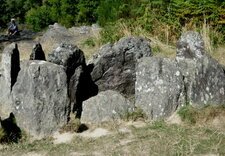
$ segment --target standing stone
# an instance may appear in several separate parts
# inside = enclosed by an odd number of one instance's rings
[[[93,96],[97,95],[98,91],[98,86],[93,82],[90,74],[93,68],[93,66],[91,65],[89,65],[85,67],[80,66],[76,69],[74,75],[71,77],[69,87],[69,91],[70,95],[72,112],[76,112],[76,117],[79,118],[81,117],[82,107],[82,102]]]
[[[204,43],[202,39],[201,35],[196,32],[189,31],[182,35],[177,44],[177,54],[176,59],[178,63],[180,69],[184,77],[185,87],[187,99],[187,103],[189,103],[194,106],[201,106],[209,104],[212,105],[220,105],[225,103],[225,73],[223,68],[216,60],[209,56],[207,56],[204,47]]]
[[[56,64],[64,66],[67,74],[68,82],[73,74],[74,74],[75,70],[78,66],[86,66],[85,59],[84,55],[82,50],[81,50],[76,46],[70,44],[66,44],[62,43],[57,48],[53,50],[53,52],[48,55],[48,61]]]
[[[45,55],[45,54],[40,43],[36,44],[33,46],[32,52],[30,56],[30,60],[44,60],[45,61],[46,60]]]
[[[94,68],[92,73],[91,73],[93,81],[98,85],[100,91],[110,90],[114,90],[129,96],[135,94],[135,84],[136,76],[135,69],[137,60],[143,57],[147,57],[151,56],[151,48],[148,42],[142,38],[123,38],[113,45],[114,44],[107,44],[101,48],[99,52],[95,55],[90,63],[94,64]]]
[[[42,61],[25,61],[22,65],[18,77],[17,81],[14,87],[12,92],[13,100],[13,112],[17,120],[18,126],[25,130],[32,135],[36,137],[44,137],[49,135],[68,122],[68,114],[70,113],[69,106],[69,101],[67,87],[67,79],[66,74],[63,67],[48,62]]]
[[[81,121],[85,123],[97,123],[107,121],[112,121],[120,118],[127,113],[132,112],[134,108],[134,104],[133,106],[126,98],[125,99],[122,95],[115,91],[108,90],[108,91],[101,92],[96,96],[89,99],[83,102],[83,110],[81,118]]]
[[[11,107],[12,103],[11,94],[12,87],[13,87],[17,79],[18,74],[20,70],[20,64],[19,51],[17,45],[18,44],[12,43],[4,49],[2,56],[1,68],[0,73],[0,86],[1,90],[0,95],[0,116],[2,116],[4,118],[8,117],[12,109]]]
[[[139,60],[137,67],[136,74],[136,86],[135,84],[136,105],[134,106],[141,108],[145,112],[149,119],[155,120],[160,119],[164,119],[169,116],[176,111],[178,107],[184,105],[185,101],[183,78],[180,71],[177,66],[177,63],[174,61],[169,59],[157,57],[147,57]]]

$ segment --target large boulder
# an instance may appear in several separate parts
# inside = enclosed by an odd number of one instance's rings
[[[143,57],[148,57],[152,55],[150,46],[148,42],[142,38],[123,38],[113,45],[114,44],[107,44],[103,46],[100,50],[93,58],[89,63],[94,64],[94,68],[92,73],[91,73],[93,81],[98,85],[99,91],[112,90],[120,91],[119,92],[129,96],[135,94],[135,86],[136,74],[135,69],[137,60]]]
[[[206,54],[204,47],[204,43],[202,39],[201,35],[196,32],[189,31],[182,35],[177,44],[177,54],[176,59],[178,63],[180,69],[184,78],[185,85],[187,98],[187,102],[194,106],[201,106],[210,104],[213,105],[220,105],[225,103],[225,72],[222,66],[214,59]]]
[[[81,121],[85,123],[97,123],[105,121],[112,121],[120,118],[127,113],[132,112],[134,108],[134,105],[130,103],[127,99],[122,96],[122,95],[115,91],[108,90],[108,91],[101,92],[96,96],[89,99],[83,102],[83,110],[81,118]]]
[[[2,56],[1,68],[0,73],[0,86],[1,90],[0,95],[0,115],[2,118],[6,118],[12,110],[11,105],[12,105],[11,92],[12,88],[14,85],[17,79],[18,73],[20,70],[20,64],[19,51],[17,45],[18,44],[13,43],[9,45],[4,49]]]
[[[64,66],[67,74],[68,81],[69,81],[71,77],[74,73],[76,68],[79,66],[86,66],[85,59],[82,49],[81,51],[77,46],[70,44],[66,44],[62,43],[57,47],[50,53],[49,53],[48,57],[48,61],[56,64]]]
[[[177,110],[177,108],[185,104],[184,84],[182,75],[178,67],[177,68],[177,63],[173,60],[157,57],[146,57],[139,60],[137,67],[136,74],[136,86],[135,84],[136,105],[134,106],[141,108],[145,112],[149,119],[155,120],[160,119],[164,119],[169,116]]]
[[[67,29],[61,25],[57,23],[53,24],[55,25],[49,25],[49,28],[43,35],[40,42],[44,45],[48,45],[49,46],[48,44],[50,43],[59,44],[63,42],[67,43],[71,43],[70,42],[73,38],[73,36],[69,33]]]
[[[69,103],[67,83],[67,79],[66,74],[63,67],[48,62],[42,61],[27,61],[23,62],[21,66],[21,70],[18,76],[17,81],[14,86],[12,91],[13,101],[13,112],[17,120],[18,126],[25,130],[32,135],[36,137],[42,137],[50,135],[60,127],[67,123],[68,119],[68,115],[70,112],[69,107]]]

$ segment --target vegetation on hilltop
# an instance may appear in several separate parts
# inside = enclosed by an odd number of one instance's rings
[[[84,24],[98,23],[102,26],[111,30],[114,35],[110,38],[106,39],[105,41],[115,40],[121,36],[119,30],[121,28],[121,24],[127,28],[132,33],[138,33],[137,28],[139,28],[151,34],[168,43],[174,43],[181,34],[183,29],[189,30],[193,29],[201,31],[204,23],[211,33],[209,35],[212,40],[214,45],[223,43],[225,39],[225,2],[222,0],[209,0],[205,1],[193,0],[91,0],[87,1],[85,0],[41,0],[0,0],[1,3],[0,10],[2,16],[0,18],[1,28],[6,27],[9,20],[12,17],[16,18],[20,23],[25,23],[34,30],[39,31],[51,24],[57,22],[67,27]],[[105,34],[110,35],[106,28]]]

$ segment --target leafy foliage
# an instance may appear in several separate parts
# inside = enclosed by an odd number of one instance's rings
[[[110,39],[108,36],[108,41],[116,40],[120,36],[117,23],[124,22],[132,31],[133,27],[140,27],[163,41],[169,43],[173,43],[182,32],[183,28],[190,30],[201,28],[204,23],[210,26],[210,29],[217,32],[222,35],[221,39],[216,38],[217,35],[209,35],[215,38],[215,43],[218,44],[225,42],[225,4],[224,0],[209,0],[205,1],[193,0],[88,0],[24,0],[0,0],[1,4],[0,8],[1,18],[0,16],[1,28],[6,27],[10,18],[14,17],[21,23],[25,22],[30,25],[31,25],[34,30],[40,30],[53,23],[57,22],[67,27],[70,27],[76,25],[98,23],[104,27],[112,28],[117,35],[111,34]],[[108,35],[110,32],[103,32],[103,36]]]

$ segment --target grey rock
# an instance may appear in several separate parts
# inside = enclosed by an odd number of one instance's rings
[[[0,95],[0,115],[4,118],[8,117],[8,116],[12,109],[11,107],[12,103],[11,94],[12,87],[13,87],[17,79],[18,73],[20,70],[20,64],[19,51],[17,45],[18,44],[12,43],[4,49],[2,56],[1,68],[0,73],[0,86],[1,90]]]
[[[12,92],[13,100],[13,112],[17,120],[18,126],[20,127],[32,135],[39,138],[47,136],[51,134],[55,131],[62,126],[67,123],[68,115],[70,113],[69,106],[69,101],[67,83],[67,79],[66,74],[63,67],[44,61],[26,61],[21,64],[21,70],[19,73],[17,81],[13,88]]]
[[[105,121],[112,121],[118,119],[120,119],[121,116],[129,112],[133,111],[134,107],[129,101],[120,94],[118,92],[109,90],[107,91],[101,92],[96,96],[89,99],[83,102],[83,110],[81,118],[81,122],[88,123],[97,123]]]
[[[93,68],[93,66],[89,65],[85,67],[80,66],[76,69],[74,75],[71,77],[69,86],[69,90],[71,102],[71,106],[72,112],[76,112],[76,117],[79,118],[81,117],[82,107],[82,105],[83,101],[88,99],[89,98],[98,94],[98,86],[93,82],[90,74]]]
[[[142,38],[123,38],[113,45],[114,44],[107,44],[101,48],[97,54],[93,56],[93,59],[89,63],[94,64],[94,68],[92,73],[91,73],[93,81],[98,85],[100,91],[111,90],[115,90],[128,96],[135,94],[135,87],[136,74],[135,69],[137,60],[143,57],[148,57],[152,55],[150,46],[148,42]]]
[[[69,95],[71,102],[71,112],[73,112],[73,113],[77,111],[78,111],[78,109],[82,107],[82,100],[79,100],[80,97],[78,96],[80,87],[79,89],[80,84],[81,76],[84,71],[83,72],[83,68],[84,67],[81,66],[77,67],[75,71],[70,80],[69,87]],[[80,111],[81,113],[81,110]]]
[[[160,119],[164,119],[168,117],[177,110],[177,108],[185,104],[184,84],[182,75],[178,67],[177,68],[177,63],[173,60],[157,57],[147,57],[139,60],[137,67],[136,81],[135,90],[136,102],[135,106],[142,109],[145,112],[149,119],[155,120]]]
[[[210,104],[211,105],[221,105],[225,103],[225,71],[219,63],[214,59],[208,56],[204,56],[204,57],[198,60],[179,60],[178,62],[180,70],[181,70],[184,77],[185,87],[187,99],[187,102],[194,106],[198,106],[199,107]]]
[[[187,103],[189,103],[194,106],[203,106],[207,104],[214,105],[220,105],[225,103],[225,71],[221,65],[217,61],[206,54],[204,48],[204,42],[201,37],[197,32],[191,32],[186,32],[184,35],[183,34],[178,42],[177,51],[177,55],[176,59],[182,74],[184,77],[185,87],[187,99]],[[185,48],[181,49],[181,47],[190,47],[186,49]],[[191,54],[191,58],[189,54]],[[182,42],[187,41],[189,42]]]
[[[86,36],[92,37],[101,30],[103,29],[98,25],[96,24],[92,24],[92,26],[88,26],[74,27],[68,29],[68,31],[72,33],[73,35],[77,36],[78,34]]]
[[[69,34],[68,30],[64,27],[57,23],[53,24],[55,25],[50,25],[49,28],[43,35],[40,42],[42,43],[40,44],[44,44],[50,41],[51,41],[52,44],[53,42],[53,40],[55,44],[58,44],[64,42],[62,43],[67,43],[74,38],[73,37],[73,36]]]
[[[45,61],[46,60],[45,55],[45,54],[40,43],[38,43],[34,45],[32,51],[32,52],[30,56],[30,60],[44,60]]]
[[[201,58],[205,55],[205,51],[204,42],[200,34],[194,31],[188,31],[182,35],[177,43],[177,53],[176,58],[179,59],[189,58],[190,59],[196,59]]]
[[[86,66],[85,59],[82,49],[81,51],[77,46],[70,44],[63,44],[63,43],[61,44],[52,51],[54,52],[49,53],[48,57],[48,61],[56,64],[64,66],[67,74],[68,81],[74,73],[76,68],[79,66]]]

